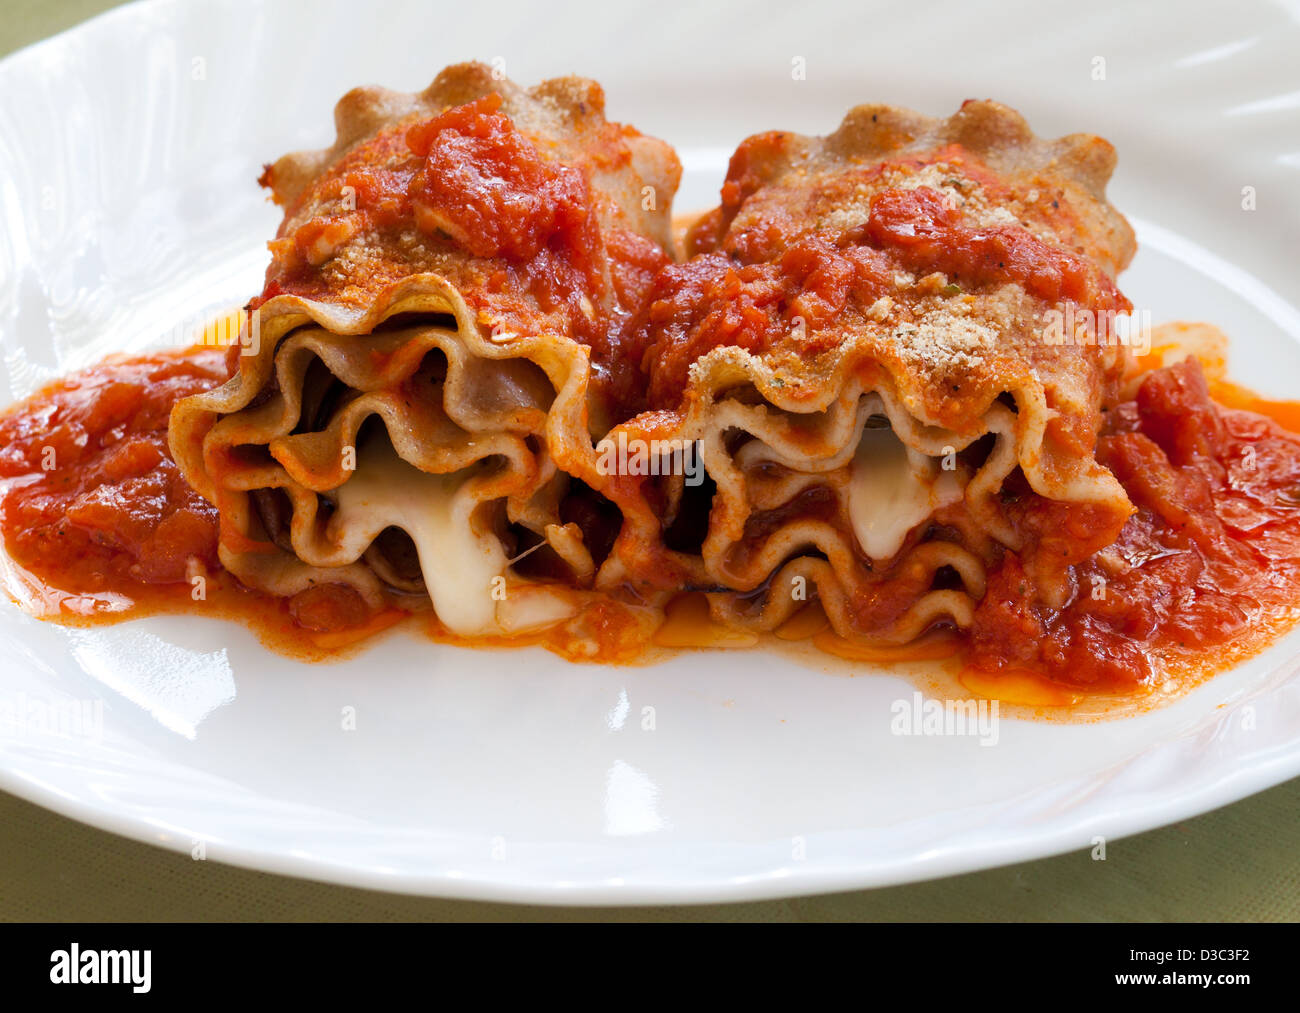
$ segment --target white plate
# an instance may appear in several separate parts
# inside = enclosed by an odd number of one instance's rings
[[[151,619],[93,631],[64,630],[0,608],[0,703],[15,708],[101,700],[100,731],[72,738],[13,724],[0,728],[0,786],[78,819],[154,843],[266,870],[403,891],[521,901],[602,903],[742,899],[902,882],[1089,847],[1094,837],[1127,834],[1221,805],[1300,773],[1300,641],[1294,636],[1162,711],[1092,726],[1002,721],[999,742],[890,735],[890,704],[913,690],[893,675],[848,679],[752,652],[691,654],[642,670],[571,666],[543,652],[470,652],[394,636],[349,663],[309,667],[269,654],[243,629],[207,618]],[[215,306],[240,303],[257,289],[277,215],[253,184],[261,163],[292,149],[329,142],[333,101],[358,82],[420,88],[449,61],[500,58],[517,81],[579,71],[606,84],[611,114],[676,143],[688,168],[681,209],[710,204],[732,145],[753,130],[781,127],[824,133],[855,101],[886,100],[945,115],[967,97],[995,97],[1021,109],[1043,135],[1090,129],[1114,140],[1122,155],[1114,199],[1137,221],[1143,246],[1124,288],[1157,319],[1209,319],[1233,334],[1237,377],[1275,394],[1294,396],[1300,356],[1294,247],[1300,214],[1300,37],[1295,4],[1171,5],[1165,10],[998,3],[995,15],[964,5],[867,11],[859,4],[613,8],[571,11],[561,4],[228,3],[131,5],[0,63],[0,332],[11,397],[112,350],[146,347]],[[1240,209],[1244,186],[1255,187],[1258,211]],[[344,707],[356,708],[356,731],[340,730]]]

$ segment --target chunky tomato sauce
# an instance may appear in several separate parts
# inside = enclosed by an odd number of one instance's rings
[[[1163,668],[1179,668],[1255,649],[1300,615],[1300,438],[1260,415],[1221,408],[1210,400],[1199,364],[1193,359],[1148,375],[1135,399],[1113,409],[1097,457],[1118,477],[1137,509],[1114,542],[1076,567],[1073,600],[1058,610],[1036,604],[1035,588],[1019,558],[1009,552],[992,574],[970,634],[970,662],[986,671],[1034,670],[1062,683],[1108,692],[1127,692],[1146,683]]]
[[[877,251],[862,246],[839,248],[822,238],[811,235],[793,244],[776,262],[742,265],[723,253],[701,253],[684,263],[667,266],[656,276],[647,301],[632,328],[627,350],[650,379],[646,403],[653,408],[676,408],[687,384],[690,365],[717,346],[735,346],[759,355],[792,333],[796,320],[804,321],[800,351],[811,356],[833,347],[843,337],[829,326],[853,299],[859,306],[868,306],[892,286],[893,264]]]
[[[934,190],[924,186],[912,189],[886,188],[872,195],[866,223],[835,235],[799,234],[800,224],[778,213],[727,238],[720,249],[702,236],[718,230],[718,220],[704,219],[690,244],[703,250],[684,263],[668,266],[657,275],[626,345],[649,378],[649,406],[674,408],[680,401],[692,362],[716,347],[733,345],[760,355],[785,342],[806,359],[836,346],[844,337],[844,329],[834,325],[849,309],[862,313],[881,296],[893,292],[896,272],[924,275],[939,272],[963,291],[1014,283],[1047,302],[1071,301],[1098,311],[1132,308],[1107,273],[1080,255],[1045,242],[1020,225],[973,228]]]
[[[487,327],[509,334],[563,333],[585,343],[593,350],[594,386],[606,396],[610,415],[628,415],[618,407],[639,391],[635,365],[623,351],[624,332],[651,279],[669,260],[667,252],[638,232],[601,222],[614,217],[608,200],[592,190],[589,167],[548,156],[500,110],[502,99],[496,93],[427,119],[391,128],[355,148],[287,212],[286,223],[294,220],[295,207],[316,204],[341,208],[311,217],[274,241],[265,289],[254,306],[282,293],[335,299],[355,286],[359,298],[416,271],[435,270],[456,284]],[[603,146],[589,156],[604,169],[628,158],[621,127],[608,123]],[[347,260],[348,244],[364,243],[365,261],[354,278]],[[421,237],[418,245],[409,240],[412,229]]]
[[[890,250],[901,264],[914,273],[943,272],[953,281],[977,286],[1018,282],[1031,294],[1050,303],[1067,300],[1098,309],[1124,311],[1132,306],[1102,269],[1076,254],[1044,242],[1020,225],[1004,225],[984,228],[961,225],[961,216],[934,189],[919,187],[912,189],[886,189],[874,195],[870,202],[870,217],[857,233],[878,248]]]
[[[406,133],[407,146],[424,161],[408,187],[416,222],[426,232],[444,231],[476,257],[502,257],[515,261],[531,260],[556,239],[571,254],[597,241],[589,184],[583,172],[574,166],[544,160],[536,147],[521,134],[510,119],[500,114],[501,97],[494,95],[445,112],[410,128]]]
[[[0,419],[0,478],[5,483],[0,516],[7,552],[19,564],[69,592],[93,592],[186,581],[193,559],[208,567],[216,566],[216,510],[185,483],[167,449],[167,427],[171,406],[179,399],[217,384],[227,377],[224,351],[208,349],[193,355],[166,354],[109,361],[51,385]]]

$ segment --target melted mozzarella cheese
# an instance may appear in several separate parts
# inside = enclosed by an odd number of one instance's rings
[[[511,587],[509,596],[498,604],[497,617],[501,630],[508,635],[526,634],[549,628],[573,617],[578,609],[578,603],[566,589],[544,586],[534,586],[521,585]]]
[[[852,463],[849,493],[849,511],[855,534],[865,553],[872,559],[885,560],[897,554],[911,530],[928,519],[937,508],[959,500],[963,493],[956,472],[941,470],[933,459],[908,449],[889,428],[863,429]]]
[[[376,532],[387,526],[399,527],[410,536],[416,548],[425,583],[438,617],[452,632],[461,635],[478,635],[498,632],[493,583],[506,572],[507,560],[499,540],[490,533],[479,534],[472,529],[469,516],[476,502],[470,497],[457,495],[476,469],[446,474],[427,474],[400,458],[387,439],[377,439],[358,449],[357,469],[335,494],[342,524],[354,523]]]

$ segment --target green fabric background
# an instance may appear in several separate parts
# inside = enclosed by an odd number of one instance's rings
[[[313,883],[201,862],[83,826],[0,792],[0,920],[458,920],[604,919],[809,921],[824,920],[1300,920],[1300,782],[1299,778],[1229,807],[1183,823],[1109,844],[1106,862],[1095,862],[1086,850],[1045,860],[909,886],[780,901],[670,908],[544,908],[415,898]],[[0,56],[116,5],[113,0],[0,0]]]

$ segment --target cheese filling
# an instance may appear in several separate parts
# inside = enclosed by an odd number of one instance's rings
[[[910,531],[925,521],[940,507],[960,500],[964,493],[956,472],[942,469],[936,460],[906,447],[890,427],[863,429],[851,466],[849,489],[849,514],[856,536],[865,554],[874,560],[886,560],[897,554]]]
[[[377,533],[389,525],[403,529],[415,544],[425,584],[438,617],[449,630],[460,635],[478,635],[498,632],[495,587],[505,588],[496,578],[504,576],[508,562],[499,539],[493,534],[475,532],[469,517],[478,501],[463,492],[467,481],[480,471],[477,466],[448,474],[427,474],[399,457],[387,438],[381,436],[358,449],[356,470],[335,493],[340,523],[346,531],[354,526]]]

